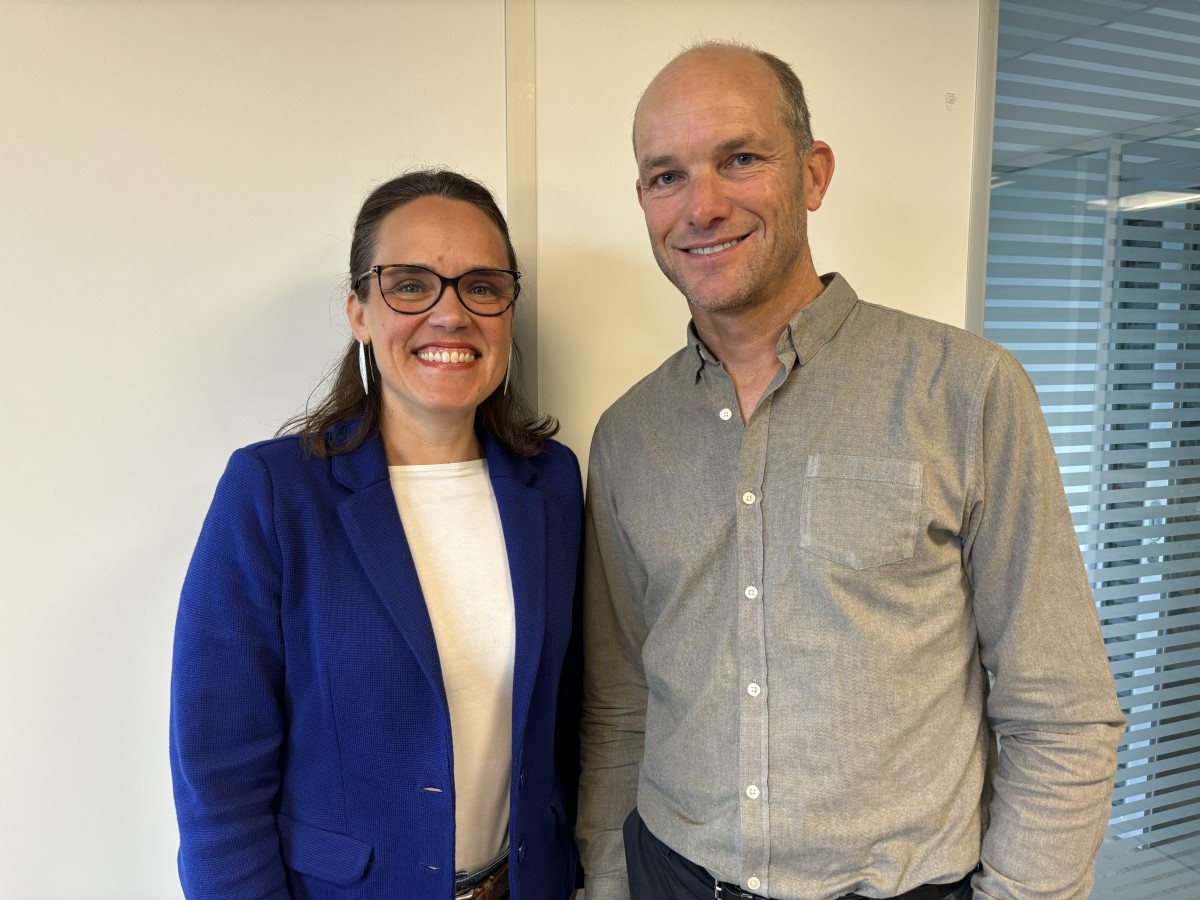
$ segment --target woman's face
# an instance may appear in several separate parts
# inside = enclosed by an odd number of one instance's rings
[[[468,312],[449,285],[433,308],[417,315],[396,314],[381,298],[377,281],[372,275],[359,285],[362,302],[354,292],[347,299],[347,314],[355,339],[371,344],[382,383],[371,387],[382,389],[383,415],[426,424],[461,424],[462,419],[471,420],[478,405],[497,388],[506,373],[512,337],[512,308],[498,317],[481,317]],[[510,264],[502,234],[484,212],[470,203],[429,195],[410,202],[390,212],[379,225],[372,265],[408,264],[422,266],[451,279],[473,268],[509,269]]]

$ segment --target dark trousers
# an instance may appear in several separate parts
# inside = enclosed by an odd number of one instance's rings
[[[712,875],[705,869],[675,852],[651,833],[635,808],[624,822],[623,831],[628,878],[631,900],[713,900],[715,883]],[[969,900],[973,894],[968,883],[958,890],[944,900]]]
[[[623,831],[629,886],[632,900],[714,900],[714,880],[707,870],[673,851],[651,833],[635,808],[624,822]]]

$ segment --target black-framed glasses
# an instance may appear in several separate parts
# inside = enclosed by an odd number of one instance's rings
[[[520,273],[512,270],[483,268],[470,270],[450,279],[423,266],[401,264],[375,265],[354,279],[353,286],[356,291],[364,279],[374,275],[382,297],[389,308],[400,314],[411,315],[423,313],[433,308],[440,300],[447,286],[452,286],[459,301],[469,312],[481,316],[499,316],[510,308],[519,294]]]

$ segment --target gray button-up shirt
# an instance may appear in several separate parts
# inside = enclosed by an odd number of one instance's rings
[[[718,877],[775,899],[826,900],[851,892],[888,898],[923,883],[954,881],[984,862],[975,884],[977,898],[1084,898],[1105,824],[1122,720],[1053,451],[1032,385],[1010,353],[964,331],[860,301],[840,276],[827,276],[825,292],[791,319],[777,343],[780,370],[744,427],[730,377],[696,337],[607,411],[596,429],[590,461],[585,569],[583,759],[579,826],[588,900],[627,898],[620,825],[635,803],[653,834]]]

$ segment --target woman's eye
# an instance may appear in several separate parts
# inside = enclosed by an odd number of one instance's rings
[[[420,293],[425,290],[424,286],[420,281],[411,280],[400,282],[393,287],[392,291],[396,293]]]
[[[493,284],[485,282],[476,282],[468,286],[468,292],[473,295],[486,297],[495,296],[497,292]]]

